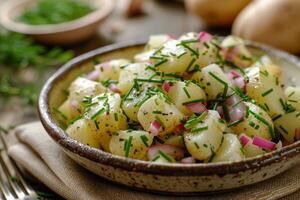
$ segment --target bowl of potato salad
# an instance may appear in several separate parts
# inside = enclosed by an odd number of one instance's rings
[[[185,34],[178,38],[167,35],[155,35],[150,37],[148,41],[133,41],[104,47],[79,56],[62,67],[46,82],[39,99],[39,114],[42,122],[49,135],[59,144],[69,157],[90,171],[111,181],[146,191],[180,194],[192,194],[202,192],[218,191],[235,188],[259,182],[274,176],[290,168],[300,160],[300,63],[298,58],[282,51],[256,43],[243,40],[234,36],[218,37],[205,32]]]

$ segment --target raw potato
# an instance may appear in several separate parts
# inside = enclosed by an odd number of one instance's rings
[[[145,63],[135,63],[127,66],[123,69],[121,71],[119,77],[119,82],[118,87],[121,91],[123,95],[124,94],[130,90],[134,83],[134,79],[138,78],[141,79],[148,79],[155,73],[149,69],[147,69],[148,65]]]
[[[232,33],[243,38],[268,44],[284,50],[288,51],[292,53],[300,53],[300,44],[299,46],[300,38],[299,34],[300,32],[300,1],[296,0],[258,0],[260,1],[255,1],[245,8],[239,15],[235,21],[233,25]]]
[[[85,113],[85,118],[93,120],[95,126],[97,130],[94,135],[95,139],[100,143],[102,148],[106,151],[109,151],[109,142],[111,137],[114,132],[121,130],[127,130],[127,121],[120,107],[121,99],[119,94],[113,93],[105,93],[100,95],[93,98],[92,103],[97,103],[93,106],[91,106],[89,110]]]
[[[206,119],[205,118],[201,124],[201,122],[197,124],[194,128],[199,128],[206,127],[207,125],[207,130],[203,130],[198,132],[193,132],[195,133],[188,132],[184,134],[184,139],[186,147],[188,151],[192,156],[193,157],[199,160],[204,160],[210,158],[219,148],[221,144],[223,135],[223,131],[225,130],[225,125],[219,121],[220,117],[217,111],[209,110]]]
[[[69,88],[69,99],[79,101],[77,102],[81,102],[85,96],[88,96],[93,97],[106,91],[106,88],[99,83],[94,81],[89,80],[84,78],[79,77],[72,82]]]
[[[197,0],[185,0],[185,3],[188,10],[198,16],[202,18],[207,24],[217,26],[231,25],[235,18],[238,14],[247,4],[251,2],[251,0]]]
[[[269,116],[263,109],[258,106],[254,104],[249,102],[245,102],[246,106],[249,108],[249,112],[246,112],[244,120],[236,125],[231,127],[233,131],[237,134],[245,133],[247,135],[251,137],[255,136],[259,136],[268,140],[272,139],[272,134],[274,138],[275,137],[274,132],[272,119]],[[264,120],[264,122],[261,121],[260,119]],[[264,123],[265,121],[267,124]]]
[[[68,127],[66,131],[67,134],[74,139],[80,142],[81,143],[91,146],[91,147],[100,148],[100,146],[99,141],[96,140],[94,136],[95,135],[97,131],[94,124],[92,120],[86,119],[79,119]]]
[[[145,102],[140,108],[138,112],[138,119],[143,128],[147,131],[151,130],[150,129],[150,126],[153,121],[160,121],[162,122],[159,134],[157,134],[161,137],[163,137],[168,133],[172,132],[175,127],[180,124],[184,116],[183,115],[175,106],[176,105],[166,102],[166,101],[162,96],[158,95],[154,95]],[[154,114],[153,111],[157,111]],[[160,114],[155,114],[157,113],[162,113]]]
[[[125,157],[125,150],[124,146],[126,140],[128,143],[130,136],[131,138],[131,145],[129,149],[128,157],[131,158],[143,160],[147,160],[147,152],[153,141],[153,136],[148,133],[148,132],[140,130],[135,131],[131,131],[125,130],[127,131],[119,131],[113,135],[110,141],[109,146],[110,151],[112,154],[121,156]]]
[[[197,85],[191,82],[176,81],[176,82],[169,83],[172,85],[169,90],[167,94],[172,100],[172,101],[175,105],[182,113],[186,115],[190,115],[194,113],[188,109],[185,105],[184,103],[185,103],[197,100],[201,100],[203,104],[206,100],[205,92]],[[187,93],[186,95],[184,88],[185,90],[186,88]],[[187,94],[190,95],[191,96],[187,96]]]
[[[239,161],[243,159],[244,157],[244,155],[242,151],[242,146],[238,138],[235,134],[224,134],[224,138],[222,143],[215,156],[213,157],[211,162],[215,162],[234,161]]]
[[[202,74],[201,72],[197,72],[193,75],[192,79],[200,82],[204,89],[207,95],[207,99],[210,100],[216,99],[217,97],[221,96],[226,93],[226,96],[230,94],[231,91],[230,86],[232,85],[228,78],[224,73],[222,69],[216,64],[211,64],[202,69]],[[221,83],[224,82],[228,86],[227,93],[225,89],[225,84]],[[222,82],[219,81],[221,80]]]
[[[282,76],[282,70],[278,66],[274,65],[263,65],[259,66],[255,66],[247,69],[247,75],[250,81],[246,85],[246,92],[248,96],[256,100],[258,104],[266,110],[271,117],[274,117],[285,113],[284,106],[285,102],[285,96],[283,90],[281,86],[283,77]]]
[[[130,61],[126,59],[116,59],[114,60],[113,60],[96,65],[95,68],[98,72],[99,70],[99,79],[100,81],[111,80],[118,80],[119,78],[119,74],[122,66],[125,66],[130,63]]]
[[[300,128],[300,112],[298,111],[293,111],[295,112],[288,113],[275,120],[274,124],[276,128],[281,134],[284,138],[286,140],[291,143],[293,143],[295,140],[295,133],[297,128]]]
[[[300,111],[300,88],[298,87],[292,87],[290,86],[286,88],[285,93],[286,98],[288,102],[288,104],[292,105],[295,109]]]

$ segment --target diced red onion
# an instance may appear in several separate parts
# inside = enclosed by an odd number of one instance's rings
[[[118,93],[121,93],[120,89],[118,88],[116,84],[111,84],[110,83],[109,88],[112,92]]]
[[[168,34],[167,37],[168,35],[168,40],[176,40],[177,39],[176,36]]]
[[[213,36],[206,32],[200,32],[198,36],[198,41],[202,43],[203,42],[208,42],[212,40],[213,38]]]
[[[150,132],[153,136],[157,136],[159,132],[159,130],[161,126],[159,122],[155,120],[150,124],[149,130]]]
[[[230,72],[229,72],[232,76],[232,78],[237,78],[242,76],[235,70],[230,70]]]
[[[169,91],[171,87],[170,83],[168,81],[164,81],[163,86],[162,84],[162,89],[167,92],[169,92]]]
[[[87,79],[95,81],[99,79],[100,74],[98,70],[95,70],[91,72],[86,75],[86,77]]]
[[[300,140],[300,127],[299,127],[295,129],[295,138],[296,140]]]
[[[207,109],[204,104],[203,104],[199,102],[195,103],[190,103],[186,105],[187,108],[194,113],[201,113],[207,111]]]
[[[183,158],[181,161],[181,163],[187,164],[191,164],[196,162],[196,160],[192,157],[185,157],[187,158]]]
[[[178,135],[184,132],[185,130],[184,124],[180,124],[176,126],[173,131],[175,135]]]
[[[254,136],[253,140],[253,144],[264,149],[269,150],[274,150],[276,146],[276,143],[273,142],[258,136]]]
[[[242,100],[240,96],[236,95],[232,95],[232,96],[228,98],[225,102],[225,104],[229,107],[228,109],[230,121],[231,123],[239,120],[243,119],[245,115],[246,106],[244,102]]]
[[[153,160],[157,155],[159,150],[160,150],[168,154],[173,157],[178,158],[183,158],[184,156],[184,150],[182,148],[171,145],[165,144],[157,144],[150,147],[147,153],[148,157],[149,160]]]
[[[243,132],[239,137],[241,143],[245,146],[247,143],[248,145],[248,142],[252,139],[250,138],[245,134]]]
[[[240,89],[244,90],[245,86],[245,82],[243,77],[239,77],[233,80],[234,84],[240,88]]]
[[[217,106],[217,109],[216,109],[219,114],[221,118],[224,118],[224,114],[222,106]]]

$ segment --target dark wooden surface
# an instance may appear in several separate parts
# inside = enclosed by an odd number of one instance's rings
[[[193,31],[198,32],[203,30],[220,35],[226,35],[230,33],[230,27],[224,28],[218,28],[220,29],[206,27],[201,21],[186,13],[184,6],[184,4],[179,1],[163,0],[144,0],[144,13],[138,16],[129,18],[124,15],[123,9],[119,3],[118,2],[122,0],[117,1],[117,4],[115,10],[109,19],[106,20],[99,28],[98,34],[89,40],[76,45],[67,47],[67,48],[75,50],[76,54],[81,54],[90,50],[106,45],[119,42],[144,38],[154,34],[165,33],[171,34],[177,36],[181,35],[183,33]],[[10,125],[16,125],[31,121],[37,120],[36,110],[34,107],[24,106],[20,104],[20,99],[14,98],[0,111],[0,125],[6,127]],[[300,192],[297,193],[283,199],[300,199]],[[37,185],[38,188],[44,191],[48,191],[43,186]],[[50,76],[54,69],[50,69],[48,75]],[[54,197],[53,199],[58,199],[58,197]]]

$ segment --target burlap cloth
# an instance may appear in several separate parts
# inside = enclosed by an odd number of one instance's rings
[[[43,128],[39,121],[38,122],[22,125],[16,128],[10,136],[9,155],[16,161],[43,183],[61,196],[67,199],[82,200],[112,200],[116,199],[137,200],[160,199],[167,200],[188,199],[185,197],[163,196],[135,191],[128,188],[113,184],[89,172],[75,163],[65,155],[57,144],[52,141]],[[206,196],[189,197],[189,199],[234,199],[238,200],[251,199],[259,200],[260,199],[277,199],[293,193],[300,189],[300,162],[298,165],[284,173],[269,180],[251,186],[247,186],[230,192]],[[300,195],[294,195],[295,199]],[[15,139],[10,139],[15,136]]]

